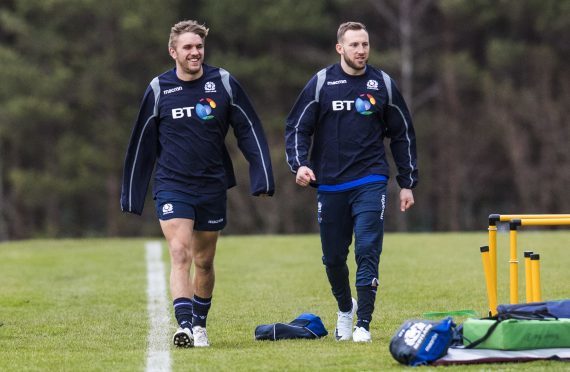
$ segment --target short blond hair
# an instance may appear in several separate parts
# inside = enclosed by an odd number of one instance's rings
[[[179,22],[172,26],[169,38],[168,47],[174,49],[178,36],[184,33],[189,32],[194,33],[201,37],[202,41],[204,41],[208,34],[209,29],[205,27],[205,24],[200,24],[196,21],[192,20],[185,20]]]
[[[359,22],[345,22],[340,25],[337,32],[337,41],[340,43],[345,33],[349,30],[363,30],[367,32],[366,26],[363,23]]]

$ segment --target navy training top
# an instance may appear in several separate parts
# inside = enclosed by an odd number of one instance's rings
[[[384,72],[367,64],[365,74],[356,76],[345,73],[339,63],[323,69],[313,76],[302,91],[287,118],[285,132],[287,161],[292,172],[296,173],[300,166],[308,166],[315,173],[317,185],[337,185],[361,179],[373,175],[381,175],[389,177],[389,166],[383,141],[387,137],[391,139],[390,146],[398,171],[397,182],[401,188],[414,188],[418,182],[418,176],[415,134],[410,114],[404,100],[392,79]]]
[[[225,70],[203,64],[203,76],[193,81],[181,81],[176,74],[176,69],[170,70],[153,79],[147,88],[143,98],[138,116],[133,128],[125,159],[121,198],[121,209],[126,212],[141,214],[147,189],[156,163],[153,195],[160,191],[180,191],[192,194],[218,193],[236,185],[232,163],[224,142],[230,124],[237,139],[238,146],[249,163],[251,193],[256,196],[262,194],[274,195],[274,182],[269,150],[262,125],[249,99],[237,81]]]

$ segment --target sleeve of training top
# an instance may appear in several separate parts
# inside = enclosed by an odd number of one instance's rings
[[[145,198],[156,160],[158,143],[158,125],[155,92],[150,84],[144,95],[138,116],[133,128],[125,159],[120,203],[121,202],[121,211],[141,215],[143,210]]]
[[[304,166],[310,166],[309,156],[309,152],[311,145],[311,138],[315,130],[315,126],[318,120],[319,110],[318,96],[316,95],[317,79],[316,74],[307,84],[297,99],[286,120],[285,136],[286,156],[291,172],[296,174],[299,167]]]
[[[273,195],[275,191],[274,181],[269,149],[261,122],[244,90],[234,78],[230,75],[229,82],[231,88],[230,121],[237,139],[238,146],[249,163],[250,187],[252,196],[258,196],[262,194]]]
[[[390,145],[391,149],[398,172],[396,179],[400,187],[412,189],[418,184],[418,175],[415,133],[410,113],[402,96],[392,79],[390,77],[391,91],[391,96],[384,115],[384,119],[387,126],[387,136],[391,138]]]

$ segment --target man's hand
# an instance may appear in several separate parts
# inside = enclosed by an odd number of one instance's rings
[[[301,186],[304,187],[308,186],[310,183],[316,181],[315,175],[311,169],[305,166],[302,166],[298,168],[296,176],[296,183]]]
[[[402,188],[400,192],[400,209],[403,213],[404,212],[408,209],[414,205],[414,200],[413,193],[411,189]]]

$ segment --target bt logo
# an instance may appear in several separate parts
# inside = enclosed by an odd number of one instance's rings
[[[362,114],[363,115],[369,115],[373,113],[374,112],[370,110],[376,103],[375,99],[372,95],[368,94],[360,94],[360,96],[356,98],[355,103],[355,107],[358,113]]]
[[[364,93],[366,94],[360,94],[354,101],[348,100],[340,100],[332,101],[332,107],[333,111],[341,111],[345,110],[347,111],[351,111],[353,106],[359,114],[364,115],[371,115],[373,112],[372,108],[376,105],[376,99],[372,95]]]
[[[336,101],[332,101],[332,105],[333,111],[340,111],[345,110],[350,111],[351,109],[351,107],[354,102],[354,101],[347,100],[343,101],[338,100]]]
[[[216,105],[215,101],[209,98],[202,98],[196,105],[196,112],[199,117],[204,120],[209,120],[215,117],[213,116],[215,115],[211,115],[213,109],[215,109],[217,105]]]
[[[185,117],[192,117],[192,110],[194,110],[194,106],[188,106],[190,107],[176,108],[175,108],[171,110],[173,119],[177,119]]]
[[[193,110],[199,118],[203,120],[209,120],[215,117],[212,113],[217,106],[214,100],[207,98],[203,98],[194,106],[190,106],[179,108],[175,108],[171,110],[172,118],[177,119],[188,117],[188,118],[192,117]]]

